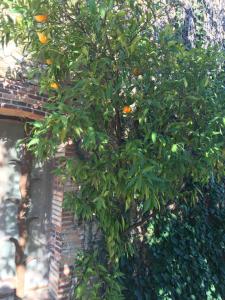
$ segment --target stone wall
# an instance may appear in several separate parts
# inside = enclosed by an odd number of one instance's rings
[[[216,43],[220,43],[224,48],[225,36],[225,13],[224,0],[203,0],[199,1],[195,0],[180,0],[183,5],[183,12],[182,16],[183,22],[183,36],[184,40],[188,43],[194,44],[197,39],[199,34],[202,34],[202,38],[204,39],[207,44]]]

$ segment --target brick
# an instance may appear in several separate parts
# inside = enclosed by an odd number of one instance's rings
[[[36,109],[31,109],[31,104],[35,104],[35,102],[40,101],[47,101],[47,97],[44,98],[37,94],[37,87],[28,83],[3,79],[1,79],[0,88],[0,104],[1,102],[0,114],[4,115],[13,116],[31,119],[40,119],[44,117],[46,113],[44,110]],[[40,103],[36,106],[39,107]]]
[[[36,95],[30,94],[28,94],[28,97],[35,100],[42,100],[44,99],[40,96],[35,94]]]
[[[79,187],[74,187],[69,179],[67,183],[62,183],[57,176],[53,176],[52,189],[52,206],[51,225],[49,229],[49,237],[47,246],[51,253],[49,269],[49,299],[56,300],[66,300],[70,299],[70,294],[73,288],[71,283],[76,281],[72,278],[76,275],[73,268],[75,253],[78,249],[82,249],[84,245],[84,226],[75,219],[74,214],[68,211],[63,209],[63,204],[65,192],[71,190],[75,191],[79,189]],[[7,116],[14,116],[26,119],[37,120],[42,120],[47,113],[42,107],[42,103],[48,101],[48,95],[39,92],[38,87],[27,82],[14,81],[0,78],[0,114]],[[56,166],[61,164],[56,157],[68,156],[66,157],[75,157],[75,150],[74,145],[59,145],[59,150],[53,163]],[[67,272],[69,274],[63,274]]]

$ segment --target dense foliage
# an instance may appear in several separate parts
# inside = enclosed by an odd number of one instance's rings
[[[35,77],[42,90],[51,94],[50,103],[46,105],[50,115],[42,122],[35,122],[27,143],[38,159],[45,160],[55,155],[59,144],[75,143],[77,152],[76,163],[71,159],[63,159],[56,173],[64,179],[70,178],[78,187],[78,192],[69,194],[66,205],[84,220],[95,220],[102,232],[105,257],[100,263],[98,254],[88,260],[84,258],[84,264],[90,261],[90,269],[85,267],[77,293],[77,298],[86,299],[92,292],[92,299],[118,299],[122,297],[121,287],[116,284],[118,264],[121,255],[133,253],[135,241],[145,234],[142,229],[147,220],[161,208],[175,203],[180,199],[189,203],[195,203],[199,198],[199,192],[213,174],[219,180],[224,173],[224,141],[223,137],[225,125],[224,102],[225,91],[224,86],[223,54],[218,49],[199,47],[188,50],[179,39],[173,27],[163,26],[159,29],[154,26],[159,7],[157,1],[112,0],[62,1],[3,0],[1,4],[0,29],[3,44],[11,39],[24,46],[24,50],[33,65],[29,71],[29,78]],[[90,289],[86,288],[95,274],[92,270],[99,270],[95,277],[102,279]]]
[[[225,226],[224,222],[225,214],[225,190],[224,185],[220,185],[213,183],[212,186],[207,188],[198,203],[192,206],[188,203],[182,202],[177,203],[175,207],[163,211],[159,213],[149,222],[147,236],[145,241],[135,252],[134,256],[128,259],[123,258],[121,262],[121,269],[124,273],[125,299],[152,300],[193,299],[221,300],[225,298],[225,287],[224,283],[225,273]]]

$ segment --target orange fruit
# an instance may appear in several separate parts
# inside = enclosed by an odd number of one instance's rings
[[[54,62],[50,59],[46,59],[45,61],[47,65],[50,65]]]
[[[51,88],[56,90],[59,89],[59,84],[55,82],[52,82],[50,85]]]
[[[43,44],[47,44],[48,42],[48,37],[44,34],[46,33],[39,32],[37,33],[40,43]]]
[[[127,114],[132,112],[132,108],[129,106],[124,106],[123,111],[123,113]]]
[[[134,76],[138,76],[141,75],[141,70],[140,69],[136,67],[137,68],[134,68],[132,73],[133,73]]]
[[[42,23],[46,22],[48,19],[48,15],[38,15],[34,16],[34,18],[37,22]]]

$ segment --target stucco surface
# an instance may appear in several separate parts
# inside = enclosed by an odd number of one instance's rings
[[[21,199],[19,187],[20,169],[21,153],[20,149],[16,147],[16,142],[24,136],[23,124],[17,121],[13,120],[0,119],[0,295],[13,288],[16,282],[15,273],[15,245],[9,241],[9,237],[18,238],[17,213],[19,203]],[[25,279],[25,296],[29,290],[43,287],[48,285],[49,257],[49,253],[48,244],[50,220],[51,198],[50,192],[51,188],[51,182],[48,165],[44,167],[38,163],[34,163],[31,176],[31,195],[29,211],[29,217],[35,217],[28,227],[29,231],[28,236],[28,240],[25,252],[26,256],[26,263],[27,269]]]

